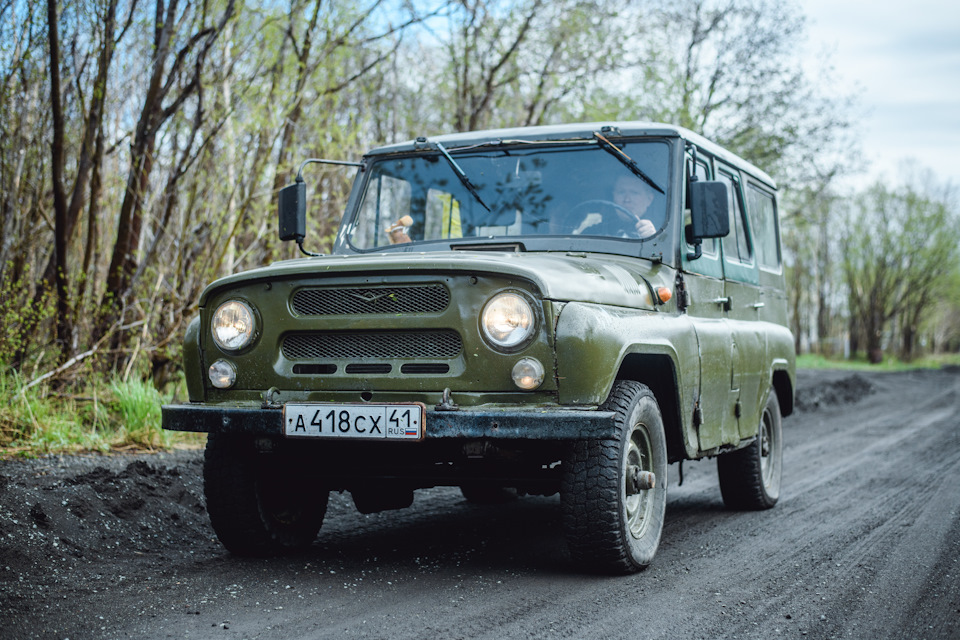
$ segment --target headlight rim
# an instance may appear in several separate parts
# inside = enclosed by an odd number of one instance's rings
[[[247,300],[237,297],[231,297],[218,304],[210,318],[209,334],[215,345],[220,351],[226,354],[233,355],[242,353],[253,347],[257,342],[260,336],[261,319],[255,306]],[[223,307],[231,303],[237,303],[243,306],[250,314],[252,320],[253,328],[247,341],[239,347],[233,348],[222,343],[217,336],[215,329],[215,325],[218,314]]]
[[[478,317],[479,330],[481,337],[487,345],[497,352],[505,354],[514,354],[527,348],[534,342],[540,331],[541,323],[541,313],[537,301],[527,292],[520,289],[509,288],[497,291],[490,296],[484,304]],[[530,311],[531,323],[527,333],[520,341],[511,345],[504,345],[497,341],[489,334],[484,319],[491,304],[497,299],[505,295],[512,295],[516,296],[526,303]]]

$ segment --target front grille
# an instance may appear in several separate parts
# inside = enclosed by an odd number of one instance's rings
[[[409,363],[401,365],[401,374],[411,374],[415,375],[424,374],[445,374],[449,372],[450,368],[449,364],[437,363]]]
[[[342,333],[301,333],[288,335],[282,342],[282,353],[288,360],[318,359],[419,359],[452,358],[458,356],[463,348],[459,333],[449,330],[429,331],[362,332]]]
[[[390,314],[417,314],[440,313],[446,309],[450,301],[449,289],[440,284],[390,287],[311,288],[300,289],[293,294],[292,307],[297,314],[304,316]]]
[[[345,369],[347,374],[389,374],[392,370],[392,366],[389,364],[362,364],[348,364]]]
[[[337,372],[337,366],[333,364],[298,364],[293,367],[293,373],[299,375],[331,375]]]

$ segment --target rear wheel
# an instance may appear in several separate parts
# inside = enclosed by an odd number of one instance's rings
[[[778,400],[775,392],[771,390],[762,415],[757,438],[752,444],[745,448],[721,455],[717,458],[718,470],[721,492],[725,504],[728,508],[743,510],[761,510],[773,507],[779,499],[782,473],[782,422]]]
[[[614,411],[618,435],[611,439],[579,441],[573,444],[564,465],[561,498],[566,538],[573,560],[588,569],[614,573],[630,573],[644,568],[651,563],[658,547],[662,531],[666,501],[667,473],[667,452],[661,413],[657,402],[649,387],[633,381],[618,381],[601,410]]]
[[[208,438],[204,462],[205,497],[212,526],[222,544],[232,553],[243,556],[265,556],[296,552],[309,546],[315,539],[324,518],[329,492],[318,489],[302,466],[283,454],[257,452],[250,438],[236,435],[211,433]]]

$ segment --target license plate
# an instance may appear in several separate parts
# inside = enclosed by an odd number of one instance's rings
[[[284,406],[284,432],[287,437],[393,440],[420,440],[424,434],[425,414],[425,405],[420,403],[373,404],[291,403]]]

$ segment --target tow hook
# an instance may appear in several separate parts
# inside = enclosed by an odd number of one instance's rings
[[[434,407],[435,411],[458,411],[459,409],[458,405],[452,401],[450,389],[446,387],[443,392],[441,402]]]
[[[641,491],[649,490],[655,488],[656,484],[656,475],[652,472],[642,470],[638,465],[629,465],[627,468],[627,483],[626,492],[628,496],[635,495]]]

